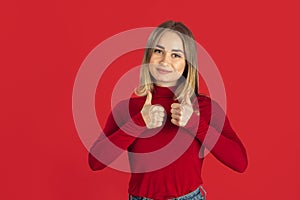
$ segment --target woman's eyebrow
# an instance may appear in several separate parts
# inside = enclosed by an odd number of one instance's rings
[[[183,54],[185,53],[181,50],[179,49],[172,49],[172,51],[184,53]]]
[[[160,45],[156,45],[156,47],[158,47],[162,49],[164,49],[166,48]]]
[[[179,52],[180,52],[184,54],[183,50],[177,49],[173,49],[170,51]],[[156,45],[156,47],[163,49],[164,49],[166,48],[160,45]]]

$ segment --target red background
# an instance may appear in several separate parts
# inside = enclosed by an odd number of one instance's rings
[[[0,75],[1,107],[1,163],[0,167],[1,179],[0,199],[61,200],[70,199],[75,200],[126,199],[129,174],[110,169],[94,172],[89,169],[87,161],[87,151],[80,140],[75,128],[72,116],[72,90],[75,77],[80,65],[89,52],[102,41],[115,34],[133,28],[159,25],[163,20],[171,19],[184,22],[193,32],[197,40],[209,53],[217,64],[224,80],[228,102],[228,115],[232,125],[246,146],[249,158],[249,166],[245,174],[239,174],[223,166],[211,155],[207,157],[203,171],[203,176],[209,200],[228,199],[284,199],[295,200],[300,198],[300,194],[298,189],[300,174],[299,149],[299,104],[300,96],[296,87],[299,83],[299,8],[296,0],[278,1],[260,1],[256,0],[247,2],[235,0],[223,1],[104,1],[27,1],[14,0],[0,3],[1,36],[1,71]],[[142,57],[130,56],[125,60],[115,61],[125,65],[129,68],[140,63]],[[106,96],[100,107],[104,108],[98,115],[102,124],[110,109]],[[108,78],[114,73],[121,73],[126,67],[121,70],[117,66],[106,73]],[[104,96],[110,93],[111,86],[105,78],[99,84],[106,84],[108,89],[102,92]]]

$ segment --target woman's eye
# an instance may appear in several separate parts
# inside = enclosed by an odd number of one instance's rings
[[[172,57],[175,58],[181,58],[181,55],[177,54],[172,54]]]
[[[161,54],[163,53],[162,50],[158,49],[156,49],[155,48],[154,53]]]

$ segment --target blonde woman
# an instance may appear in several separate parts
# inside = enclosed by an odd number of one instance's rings
[[[128,102],[120,102],[109,117],[103,131],[106,137],[100,135],[91,148],[89,156],[89,163],[92,170],[101,170],[107,166],[96,158],[100,155],[110,155],[111,161],[118,156],[118,153],[112,153],[106,147],[105,142],[106,138],[122,149],[137,153],[148,155],[149,152],[156,152],[171,143],[173,139],[178,136],[182,138],[166,154],[162,153],[151,159],[147,159],[129,154],[129,161],[132,172],[128,191],[130,200],[164,200],[168,199],[185,200],[201,200],[206,199],[206,193],[202,185],[201,171],[204,159],[198,154],[206,147],[220,161],[227,166],[238,172],[244,172],[247,167],[247,155],[243,145],[232,128],[225,114],[219,105],[208,97],[198,93],[198,78],[196,45],[193,35],[189,29],[181,22],[167,21],[158,26],[151,34],[148,40],[144,55],[140,78],[140,85],[135,92],[138,97],[131,98]],[[212,132],[209,137],[219,137],[213,148],[205,143],[208,127],[212,127]],[[164,166],[157,167],[158,164],[178,153],[183,146],[187,146],[178,157]],[[129,110],[129,114],[126,114],[125,110]],[[212,113],[213,104],[215,109]]]

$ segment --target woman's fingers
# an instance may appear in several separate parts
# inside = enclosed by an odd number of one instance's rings
[[[164,114],[162,113],[154,113],[153,116],[153,120],[156,121],[162,122],[164,118]]]
[[[193,112],[193,108],[190,100],[186,98],[183,103],[179,104],[180,103],[173,103],[171,106],[171,118],[172,116],[171,122],[176,125],[179,126],[185,126],[190,118]]]
[[[176,121],[180,121],[182,120],[183,112],[183,107],[179,104],[175,103],[171,105],[171,115],[172,119],[174,119]]]
[[[150,125],[151,128],[156,128],[162,126],[165,116],[165,111],[163,107],[159,105],[152,105],[150,109],[149,115],[151,120]]]
[[[183,114],[183,110],[181,109],[171,109],[171,114],[177,115],[181,116]]]
[[[174,119],[180,121],[182,120],[182,116],[180,115],[173,114],[171,115],[172,119]]]
[[[182,121],[179,121],[173,118],[172,117],[171,121],[174,125],[178,126],[182,126],[182,124],[183,126]]]
[[[165,111],[163,107],[159,105],[152,105],[150,109],[150,111],[156,112],[154,111],[160,112],[164,112]]]
[[[182,109],[182,105],[178,103],[175,103],[171,104],[171,109]]]
[[[183,108],[181,104],[177,103],[173,103],[171,106],[171,119],[172,117],[171,121],[174,125],[179,126],[181,126],[183,112]]]

